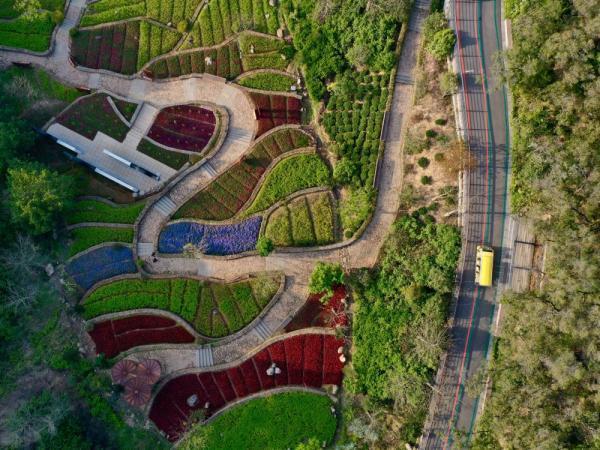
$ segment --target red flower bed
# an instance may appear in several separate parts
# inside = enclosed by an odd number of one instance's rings
[[[326,327],[335,328],[341,326],[346,326],[348,323],[348,317],[344,312],[345,306],[342,300],[346,298],[346,291],[344,285],[335,287],[333,296],[324,305],[320,300],[323,294],[310,295],[305,304],[285,328],[287,332],[310,327]]]
[[[169,343],[191,343],[196,339],[184,328],[171,319],[158,316],[144,315],[137,315],[131,317],[109,320],[97,323],[89,333],[96,346],[97,354],[103,353],[107,357],[111,358],[131,348],[142,345]]]
[[[74,64],[96,69],[102,69],[125,74],[134,74],[137,70],[137,60],[139,36],[139,21],[132,21],[125,23],[103,26],[95,29],[81,30],[72,37],[71,52],[71,58]]]
[[[180,105],[165,108],[160,111],[149,131],[148,136],[155,141],[172,148],[195,152],[199,152],[204,149],[214,133],[216,120],[214,113],[207,109],[198,106],[188,105]]]
[[[250,95],[255,105],[255,113],[258,125],[257,137],[263,134],[267,131],[277,126],[285,124],[299,124],[301,121],[301,104],[300,100],[294,97],[280,95],[255,93],[253,91]]]
[[[298,336],[284,341],[287,364],[289,384],[297,385],[301,385],[303,381],[303,346],[304,336]]]
[[[292,337],[275,342],[238,366],[226,370],[183,375],[168,381],[157,394],[151,407],[149,416],[160,430],[164,432],[171,441],[177,440],[186,429],[186,423],[192,411],[208,406],[205,412],[209,417],[230,402],[243,398],[252,393],[262,390],[268,390],[276,386],[293,385],[305,385],[319,388],[324,384],[341,384],[343,364],[339,362],[338,348],[344,342],[331,335],[310,334]],[[266,371],[274,362],[283,372],[275,377],[266,376]],[[198,397],[197,403],[191,408],[186,401],[194,394]]]
[[[240,370],[246,386],[247,390],[250,394],[260,391],[261,387],[259,379],[252,359],[249,359],[240,365]]]
[[[320,387],[322,383],[323,358],[323,340],[321,335],[309,335],[305,337],[303,359],[303,383],[308,386],[315,387]]]

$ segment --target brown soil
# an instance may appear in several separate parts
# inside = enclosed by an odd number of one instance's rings
[[[447,187],[457,187],[457,177],[450,174],[444,167],[444,160],[435,162],[435,155],[439,153],[444,154],[451,143],[456,140],[454,116],[450,97],[443,97],[438,84],[438,76],[444,68],[429,56],[424,54],[418,67],[417,82],[417,90],[420,94],[409,118],[407,135],[427,140],[427,147],[419,153],[410,155],[405,150],[404,166],[405,170],[404,179],[404,186],[413,185],[415,198],[412,204],[411,210],[430,205],[434,202],[438,203],[440,209],[429,212],[440,222],[455,223],[455,214],[446,219],[445,215],[456,209],[455,205],[448,206],[440,194],[440,189]],[[422,157],[429,158],[429,167],[421,168],[416,162]],[[421,179],[424,175],[432,178],[432,184],[428,185],[422,184]],[[426,138],[426,130],[434,130],[438,135],[433,138]],[[447,122],[442,125],[434,123],[439,119],[443,119]]]

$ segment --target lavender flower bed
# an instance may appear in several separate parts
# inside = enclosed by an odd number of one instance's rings
[[[186,244],[190,244],[199,249],[205,254],[212,255],[231,255],[253,250],[258,239],[262,217],[256,216],[235,224],[219,225],[200,224],[193,222],[180,222],[169,225],[163,229],[160,235],[158,248],[159,252],[168,254],[183,253]]]
[[[93,286],[97,282],[114,276],[126,273],[133,273],[137,271],[133,258],[132,250],[128,247],[117,245],[112,245],[99,248],[84,254],[75,258],[68,263],[66,267],[66,271],[75,281],[79,286],[86,290]]]

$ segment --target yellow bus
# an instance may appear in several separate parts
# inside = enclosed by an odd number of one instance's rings
[[[486,287],[492,286],[493,268],[494,252],[492,248],[479,245],[481,246],[477,246],[477,255],[476,264],[475,281],[479,286]]]

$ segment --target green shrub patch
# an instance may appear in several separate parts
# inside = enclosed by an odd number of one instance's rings
[[[270,274],[251,278],[246,281],[226,284],[200,281],[192,279],[167,279],[121,280],[99,287],[90,294],[83,303],[84,317],[88,319],[105,314],[143,308],[160,309],[177,314],[193,326],[200,334],[211,337],[221,337],[236,332],[248,324],[262,311],[279,289],[281,276]]]
[[[92,226],[90,227],[84,227],[73,229],[71,232],[71,237],[73,241],[69,247],[69,256],[73,256],[93,246],[106,242],[118,242],[131,243],[133,240],[133,228],[99,227]]]
[[[136,17],[142,17],[146,15],[146,2],[143,0],[139,1],[123,0],[99,0],[89,5],[80,23],[80,27],[84,27],[119,21]]]
[[[77,201],[70,212],[66,216],[67,223],[72,224],[91,222],[129,224],[133,224],[141,212],[144,206],[144,202],[140,202],[124,206],[114,206],[98,200],[85,199]]]
[[[283,159],[269,173],[262,184],[260,190],[250,206],[244,211],[244,215],[248,216],[257,212],[262,211],[295,192],[312,187],[327,186],[331,185],[331,176],[329,168],[317,154],[302,154]]]
[[[131,121],[139,105],[140,104],[131,102],[112,97],[112,99],[119,112],[121,113],[126,120]]]
[[[381,144],[380,137],[381,129],[388,96],[387,83],[390,75],[368,74],[360,74],[346,74],[340,78],[333,91],[322,120],[325,129],[337,146],[339,155],[351,161],[356,169],[353,174],[351,183],[356,186],[366,186],[372,184],[375,174],[376,164]]]
[[[295,199],[288,204],[278,208],[271,214],[265,229],[265,236],[272,240],[273,244],[280,247],[291,246],[297,247],[304,246],[325,245],[335,242],[334,215],[335,213],[330,193],[325,192],[311,194]]]
[[[310,145],[310,137],[299,129],[281,129],[259,141],[249,153],[242,160],[216,179],[206,188],[201,191],[179,209],[175,214],[175,218],[193,218],[209,220],[225,220],[233,217],[249,199],[264,172],[275,158],[292,150]]]

